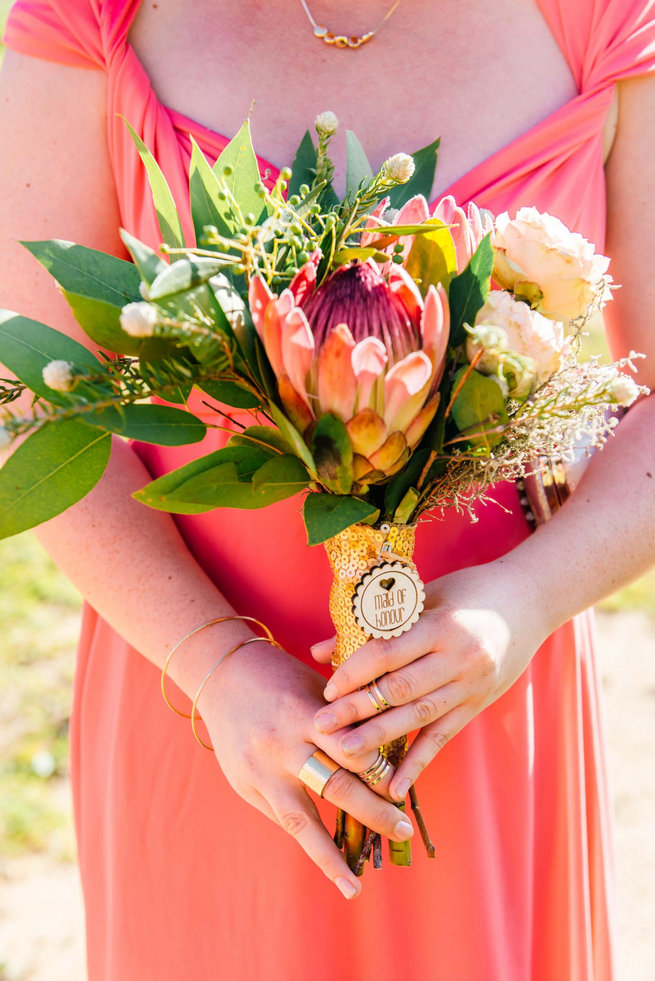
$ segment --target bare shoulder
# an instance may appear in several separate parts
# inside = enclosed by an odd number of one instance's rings
[[[66,304],[53,289],[52,280],[16,242],[21,239],[62,238],[120,254],[119,221],[113,177],[106,141],[106,96],[104,72],[57,65],[7,51],[0,76],[0,130],[3,142],[0,158],[0,185],[3,190],[3,207],[0,211],[0,305],[29,315],[77,333]]]

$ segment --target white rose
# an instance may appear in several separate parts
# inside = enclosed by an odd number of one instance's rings
[[[528,299],[535,308],[552,320],[572,320],[587,314],[590,305],[595,301],[601,306],[611,295],[609,285],[612,279],[606,274],[610,259],[594,252],[594,246],[581,235],[570,231],[559,219],[533,208],[520,208],[515,219],[511,220],[506,212],[497,217],[493,240],[495,257],[493,277],[500,286]]]
[[[515,300],[509,293],[500,290],[490,292],[486,302],[476,317],[476,330],[481,325],[498,327],[503,330],[506,340],[505,351],[513,353],[534,363],[538,383],[545,381],[561,368],[563,354],[567,347],[563,325],[543,316],[523,302]]]
[[[53,360],[44,366],[42,370],[42,375],[44,383],[53,390],[64,392],[70,391],[74,386],[75,382],[74,365],[66,360]]]

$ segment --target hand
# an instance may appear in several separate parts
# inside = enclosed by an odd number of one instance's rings
[[[316,732],[337,737],[352,770],[362,770],[376,747],[417,729],[421,729],[390,783],[391,796],[400,801],[438,751],[475,716],[512,686],[550,631],[541,614],[541,608],[524,580],[512,578],[511,564],[500,560],[483,566],[462,570],[444,577],[426,586],[426,608],[412,629],[398,638],[369,641],[338,668],[323,693],[331,705],[322,708],[315,716]],[[362,687],[375,680],[390,709],[377,713],[366,691]],[[324,642],[311,649],[317,661],[329,661],[332,642]]]
[[[324,679],[309,667],[263,641],[244,646],[229,657],[211,677],[199,699],[198,709],[208,729],[216,756],[226,777],[237,793],[294,837],[311,858],[349,899],[361,891],[360,881],[350,870],[319,817],[318,811],[297,773],[318,746],[340,765],[348,764],[336,736],[318,734],[314,729],[313,716],[324,702],[322,694]],[[347,769],[339,769],[328,779],[323,796],[370,828],[396,841],[405,841],[413,834],[412,826],[391,802],[375,793]],[[387,794],[389,781],[381,785]]]

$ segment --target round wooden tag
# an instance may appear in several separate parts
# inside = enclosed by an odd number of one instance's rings
[[[375,638],[396,637],[408,630],[416,621],[424,607],[425,595],[423,583],[415,568],[401,561],[378,563],[363,574],[355,589],[353,600],[353,611],[357,622],[363,631]]]

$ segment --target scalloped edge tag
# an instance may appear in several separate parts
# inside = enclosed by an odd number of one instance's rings
[[[364,573],[355,587],[352,606],[357,625],[368,635],[375,638],[397,637],[411,628],[424,608],[425,600],[424,584],[415,567],[400,560],[376,563]]]

